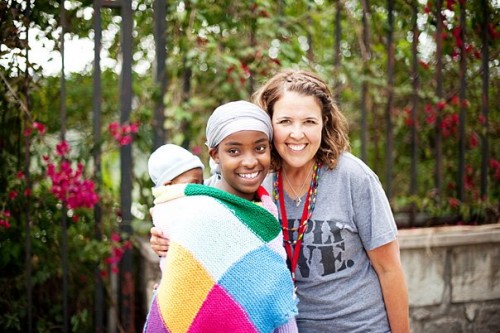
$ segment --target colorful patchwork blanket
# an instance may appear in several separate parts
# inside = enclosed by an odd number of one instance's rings
[[[284,325],[295,317],[297,313],[293,282],[285,260],[281,229],[276,217],[276,207],[265,190],[261,187],[258,192],[262,206],[212,187],[192,183],[154,188],[155,205],[152,211],[154,224],[162,230],[170,240],[168,255],[161,262],[162,278],[151,306],[143,332],[190,332],[216,333],[227,332],[235,333],[272,332],[280,326],[279,332],[296,331],[296,326],[283,330]]]

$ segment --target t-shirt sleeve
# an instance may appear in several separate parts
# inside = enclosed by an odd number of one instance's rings
[[[353,197],[352,197],[354,213],[354,219],[365,250],[369,251],[393,241],[397,236],[397,229],[389,202],[377,176],[373,172],[369,171],[355,181],[353,185]]]

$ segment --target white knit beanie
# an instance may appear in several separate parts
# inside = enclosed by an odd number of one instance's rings
[[[172,180],[176,177],[185,172],[195,168],[200,168],[203,170],[204,166],[200,159],[187,150],[177,145],[171,144],[165,144],[154,151],[149,158],[148,163],[148,171],[151,179],[155,185],[155,187],[163,186],[167,182]]]

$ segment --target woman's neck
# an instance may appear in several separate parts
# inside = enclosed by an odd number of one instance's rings
[[[301,186],[307,178],[308,182],[311,175],[311,171],[313,168],[316,161],[312,160],[300,167],[293,167],[289,165],[283,164],[281,170],[288,178],[288,179],[293,186]]]
[[[283,189],[290,197],[296,201],[297,206],[299,206],[301,202],[300,198],[306,193],[308,192],[312,177],[315,161],[310,161],[303,166],[298,168],[294,168],[289,166],[284,165],[282,169],[281,168],[283,183]]]

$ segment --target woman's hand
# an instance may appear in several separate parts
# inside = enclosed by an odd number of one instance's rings
[[[159,228],[153,227],[152,227],[150,231],[151,235],[150,242],[151,247],[156,254],[158,254],[158,256],[162,257],[166,256],[169,248],[169,240],[164,236]]]

